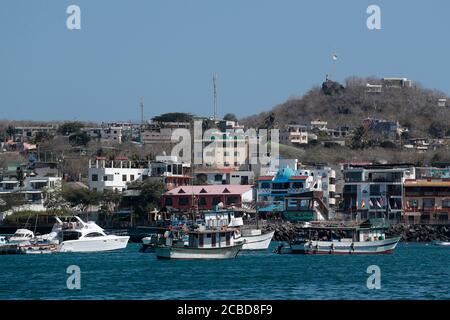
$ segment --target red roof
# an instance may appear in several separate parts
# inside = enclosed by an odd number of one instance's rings
[[[305,180],[309,177],[307,176],[292,176],[291,175],[290,180]]]
[[[211,195],[234,194],[243,194],[253,189],[253,185],[198,185],[196,186],[181,186],[173,189],[165,193],[165,195],[174,195],[181,194],[186,195],[184,194],[191,195]]]
[[[262,176],[257,180],[273,180],[274,176]]]

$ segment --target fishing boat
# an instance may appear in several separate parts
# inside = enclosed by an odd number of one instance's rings
[[[226,226],[236,228],[236,238],[240,238],[244,243],[242,250],[267,250],[274,235],[275,231],[268,231],[257,228],[253,228],[244,225],[242,217],[237,217],[235,210],[220,210],[218,206],[215,210],[204,213],[205,219],[205,225],[208,227],[221,227]]]
[[[450,241],[436,241],[435,240],[434,245],[439,246],[450,246]]]
[[[267,231],[259,229],[241,229],[240,232],[242,241],[244,239],[244,244],[242,250],[267,250],[269,246],[274,235],[275,231]]]
[[[294,240],[290,242],[288,248],[278,247],[278,253],[320,254],[384,254],[393,252],[401,238],[397,237],[387,238],[385,234],[385,226],[368,221],[356,226],[316,226],[310,225],[302,227]]]
[[[57,221],[54,226],[51,234],[56,235],[59,242],[57,250],[59,252],[96,252],[117,250],[126,248],[130,236],[107,235],[102,228],[92,221],[85,222],[77,216],[72,216],[70,217],[54,217]],[[55,240],[55,236],[51,237],[49,236],[46,240]]]
[[[187,235],[188,239],[186,243],[183,239],[174,242],[173,233],[170,231],[166,231],[164,235],[166,241],[164,245],[159,245],[155,247],[155,251],[157,258],[162,259],[232,259],[236,257],[238,253],[242,248],[244,241],[240,239],[235,239],[235,235],[236,229],[234,228],[223,227],[223,228],[212,229],[202,228],[192,231],[188,231]]]

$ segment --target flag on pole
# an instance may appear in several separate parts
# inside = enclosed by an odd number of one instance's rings
[[[337,61],[338,57],[336,53],[333,53],[332,55],[332,59],[333,61]]]
[[[398,208],[397,203],[398,202],[394,200],[394,208],[397,209]]]
[[[369,203],[370,207],[373,207],[374,205],[371,199],[369,199]]]
[[[364,199],[362,199],[361,204],[361,208],[365,208],[365,204]]]
[[[378,208],[382,208],[382,205],[381,204],[377,199],[376,204]]]

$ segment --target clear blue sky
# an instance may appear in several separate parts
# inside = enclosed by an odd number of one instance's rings
[[[303,94],[314,85],[320,85],[327,73],[331,72],[331,55],[334,50],[339,55],[334,76],[340,81],[349,76],[404,76],[450,94],[449,68],[450,50],[450,0],[417,1],[397,0],[393,1],[365,0],[328,1],[270,0],[46,0],[37,1],[1,0],[0,8],[0,119],[35,120],[91,120],[95,121],[136,120],[140,118],[139,99],[144,97],[146,118],[170,111],[191,112],[198,115],[212,115],[212,75],[215,71],[219,77],[219,115],[232,112],[241,117],[267,110],[291,97]],[[382,30],[371,31],[366,28],[366,9],[371,3],[381,6]],[[81,6],[82,29],[70,31],[66,27],[66,9],[71,3]]]

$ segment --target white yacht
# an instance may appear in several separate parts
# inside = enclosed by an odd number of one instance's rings
[[[8,244],[15,245],[15,244],[19,245],[24,244],[30,244],[30,243],[34,238],[34,234],[31,230],[25,229],[17,229],[15,233],[8,239]]]
[[[59,252],[94,252],[118,250],[126,248],[130,236],[107,235],[104,230],[92,221],[85,222],[77,216],[73,216],[71,217],[55,217],[57,222],[54,226],[52,231],[47,238],[48,241],[54,241],[56,236],[59,242],[57,250]]]

